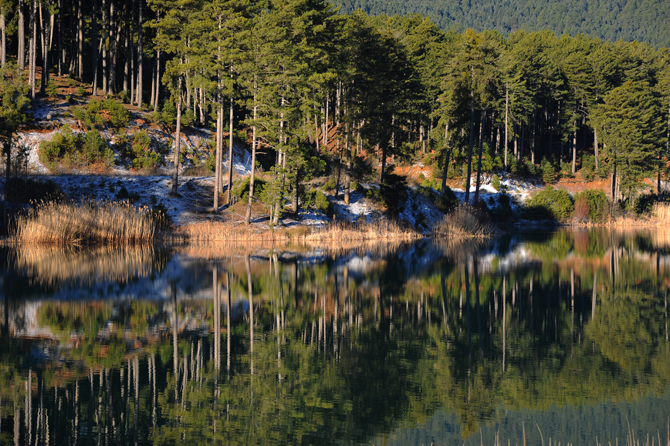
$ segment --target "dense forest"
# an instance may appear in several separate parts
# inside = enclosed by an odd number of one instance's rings
[[[342,6],[342,12],[350,13],[357,9],[361,9],[370,15],[395,15],[418,14],[428,17],[441,28],[447,30],[453,29],[462,31],[466,28],[472,28],[479,31],[496,30],[507,36],[510,32],[521,30],[532,31],[550,30],[559,35],[564,34],[575,36],[581,33],[614,42],[619,40],[645,42],[660,46],[670,46],[670,36],[667,31],[670,20],[670,6],[661,0],[626,0],[622,1],[580,0],[554,0],[550,1],[528,0],[514,2],[497,0],[464,1],[460,0],[338,0],[334,3]]]
[[[645,178],[656,178],[659,190],[667,165],[670,124],[670,52],[644,43],[609,42],[583,35],[559,37],[549,31],[513,31],[508,38],[496,31],[443,31],[429,19],[418,15],[372,17],[359,10],[342,16],[334,6],[321,0],[210,1],[190,0],[95,0],[92,7],[81,0],[2,1],[2,64],[5,68],[1,77],[3,105],[0,129],[7,149],[30,104],[25,97],[37,100],[49,89],[49,73],[68,76],[90,84],[92,95],[105,95],[174,116],[172,131],[179,136],[184,118],[191,124],[216,130],[216,185],[223,184],[224,126],[246,135],[255,168],[258,149],[274,160],[260,199],[273,208],[271,219],[277,222],[287,201],[296,212],[304,198],[306,182],[319,175],[332,174],[347,203],[351,188],[361,182],[378,181],[391,209],[403,180],[393,173],[393,165],[406,159],[435,165],[432,186],[446,193],[446,178],[460,175],[467,185],[476,176],[477,202],[481,172],[505,169],[516,174],[540,175],[546,183],[553,183],[559,174],[611,177],[611,196],[622,201],[636,196]],[[252,169],[247,220],[256,191]],[[180,138],[176,138],[175,156],[180,154]],[[214,208],[218,209],[219,192],[215,189]],[[233,137],[227,149],[231,157]]]

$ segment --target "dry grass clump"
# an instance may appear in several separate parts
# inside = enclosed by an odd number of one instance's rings
[[[486,215],[468,205],[460,205],[444,217],[443,221],[434,229],[433,234],[439,236],[476,237],[487,237],[499,232],[495,225],[491,223]]]
[[[670,203],[664,202],[654,204],[653,210],[653,214],[656,219],[658,224],[666,225],[670,225]]]
[[[379,221],[372,223],[338,223],[315,229],[308,227],[285,228],[274,230],[257,230],[244,225],[235,225],[228,223],[220,223],[210,222],[191,224],[178,228],[174,234],[175,238],[184,241],[207,241],[280,242],[306,242],[331,241],[376,240],[408,240],[420,237],[420,234],[392,222],[384,221]]]
[[[87,202],[79,206],[68,203],[47,202],[36,205],[27,215],[17,218],[13,236],[18,242],[41,243],[64,245],[79,245],[95,243],[124,244],[144,243],[153,241],[156,229],[154,221],[151,216],[149,208],[137,208],[125,202]]]
[[[310,241],[340,241],[363,240],[410,240],[422,237],[415,231],[391,221],[384,220],[370,223],[342,223],[332,224],[324,228],[305,235],[305,240]]]

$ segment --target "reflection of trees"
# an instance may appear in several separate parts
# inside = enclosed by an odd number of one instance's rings
[[[107,444],[150,441],[156,444],[183,443],[317,443],[362,442],[401,426],[421,423],[438,409],[457,414],[462,434],[467,437],[508,409],[544,410],[550,407],[641,398],[653,392],[664,392],[670,381],[670,349],[667,339],[667,304],[654,257],[638,256],[637,241],[621,239],[601,250],[606,236],[593,241],[561,232],[546,241],[555,253],[527,244],[535,256],[521,263],[498,265],[505,252],[498,257],[472,255],[468,252],[417,269],[417,259],[430,254],[430,246],[420,245],[399,262],[395,253],[384,253],[359,268],[356,263],[330,259],[318,265],[284,261],[271,254],[262,261],[251,259],[207,265],[213,301],[178,301],[174,281],[170,302],[49,303],[40,308],[41,322],[59,334],[78,333],[80,341],[62,352],[64,368],[19,364],[22,351],[6,352],[0,371],[1,415],[5,419],[33,404],[20,430],[24,439],[49,423],[49,431],[82,442],[93,434]],[[184,330],[186,320],[202,321],[201,329]]]

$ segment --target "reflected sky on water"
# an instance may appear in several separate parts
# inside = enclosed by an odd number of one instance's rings
[[[97,248],[65,250],[48,247],[0,247],[0,328],[0,444],[217,444],[318,444],[339,443],[394,444],[512,444],[554,442],[581,444],[623,444],[634,436],[644,442],[649,435],[667,442],[670,411],[670,344],[668,340],[667,288],[670,281],[670,234],[657,231],[562,230],[557,232],[515,234],[488,241],[425,240],[412,244],[328,248],[216,246]]]

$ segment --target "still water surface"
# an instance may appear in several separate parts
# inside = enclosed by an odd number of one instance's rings
[[[445,241],[423,241],[412,245],[307,250],[294,248],[252,249],[224,246],[66,250],[32,247],[0,247],[1,310],[0,367],[0,444],[138,445],[143,444],[469,444],[473,445],[558,443],[589,444],[624,444],[630,438],[666,443],[670,434],[670,344],[668,340],[667,288],[670,283],[670,234],[650,231],[626,232],[560,230],[554,233],[517,234],[481,243],[457,244]]]

